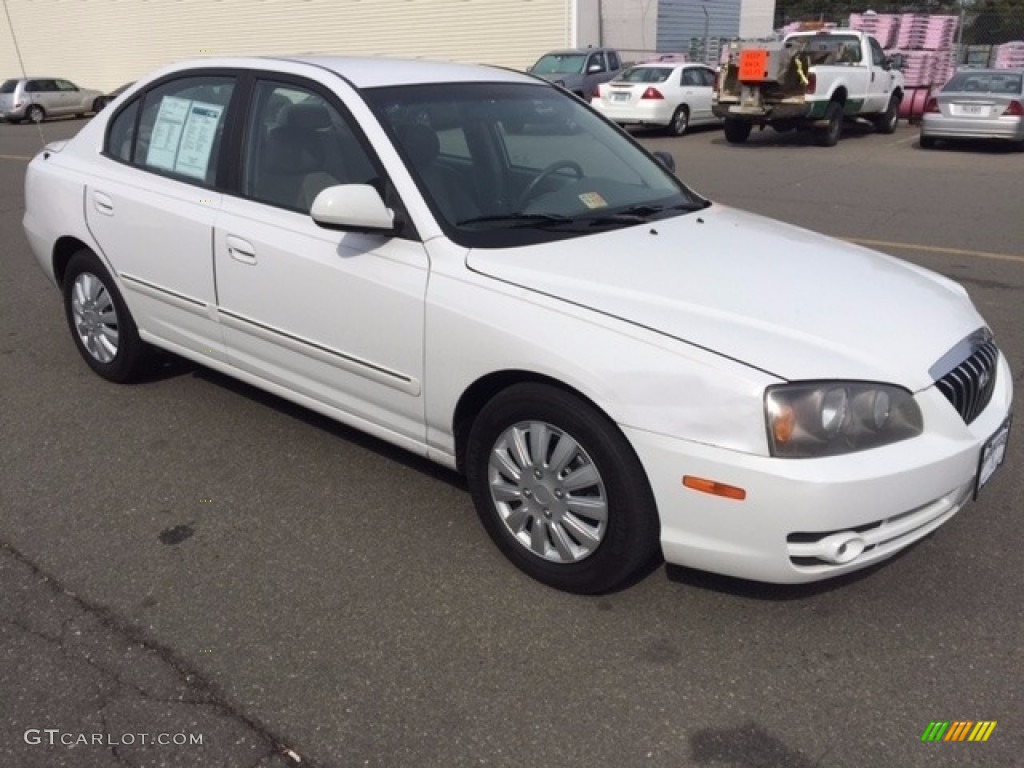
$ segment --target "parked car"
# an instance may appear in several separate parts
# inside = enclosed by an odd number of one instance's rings
[[[1006,455],[1013,376],[988,327],[960,285],[913,264],[711,202],[691,191],[658,159],[564,90],[508,70],[418,61],[308,57],[204,59],[163,68],[68,140],[52,144],[30,161],[25,178],[24,229],[38,264],[61,293],[72,340],[89,368],[112,382],[127,381],[145,370],[149,348],[160,347],[344,422],[465,474],[480,520],[495,543],[517,567],[550,586],[586,594],[614,589],[641,574],[660,553],[670,562],[772,583],[820,580],[875,564],[937,529],[983,489]],[[543,127],[539,112],[577,130],[507,134],[506,118]],[[409,523],[437,536],[422,510],[409,510]],[[339,499],[338,514],[373,514],[350,500]]]
[[[598,84],[609,80],[621,71],[622,67],[620,56],[616,50],[608,48],[584,48],[549,52],[543,56],[530,68],[529,72],[556,84],[584,99],[588,98]]]
[[[692,63],[667,63],[653,62],[633,66],[623,71],[619,76],[595,89],[591,103],[594,108],[617,123],[624,125],[652,126],[664,128],[670,135],[682,136],[691,125],[721,124],[721,119],[712,113],[712,97],[716,74],[714,70],[702,64]]]
[[[921,148],[933,148],[939,140],[950,141],[969,139],[987,139],[1011,142],[1024,149],[1024,69],[972,69],[957,72],[942,88],[938,94],[927,99],[922,119],[919,139]]]
[[[108,93],[105,94],[97,100],[97,112],[101,109],[105,108],[109,103],[113,101],[132,86],[133,86],[135,81],[131,81],[121,85]]]
[[[89,113],[98,112],[102,107],[103,94],[99,91],[81,88],[70,81],[58,78],[32,77],[33,78],[9,79],[0,86],[0,118],[10,122],[19,122],[26,120],[38,123],[49,117],[72,115],[82,117]]]

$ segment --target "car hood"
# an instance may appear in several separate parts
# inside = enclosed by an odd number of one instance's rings
[[[474,271],[594,310],[716,352],[785,379],[855,379],[891,382],[916,391],[934,383],[928,369],[956,343],[985,324],[962,288],[947,278],[883,254],[755,215],[715,205],[701,212],[589,236],[515,249],[474,249],[467,255],[467,266]]]

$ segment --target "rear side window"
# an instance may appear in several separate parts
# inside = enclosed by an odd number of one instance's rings
[[[0,86],[0,93],[7,94],[14,93],[18,82],[18,80],[14,79],[10,79],[5,81]]]
[[[228,107],[235,85],[235,78],[222,76],[202,76],[178,79],[154,88],[130,103],[112,121],[107,137],[106,152],[112,157],[149,170],[208,185],[215,184],[218,158]]]
[[[79,91],[78,87],[69,81],[63,80],[57,80],[56,83],[58,89],[64,91]]]

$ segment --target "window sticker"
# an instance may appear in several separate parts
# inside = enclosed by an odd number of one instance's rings
[[[200,179],[205,178],[216,133],[224,109],[222,105],[211,104],[177,97],[167,96],[162,99],[154,127],[146,159],[148,166]]]
[[[607,202],[598,192],[588,192],[590,193],[579,194],[579,198],[587,208],[592,209],[603,208],[608,206]]]

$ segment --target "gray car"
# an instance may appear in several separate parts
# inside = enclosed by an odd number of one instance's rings
[[[541,57],[528,71],[533,74],[559,85],[583,99],[589,99],[599,84],[610,80],[621,71],[622,65],[619,55],[616,50],[605,48],[589,48],[557,51],[550,52]]]
[[[1024,149],[1024,69],[969,69],[959,71],[946,83],[938,94],[928,99],[921,122],[920,143],[921,148],[933,148],[938,140],[988,139],[1009,141]]]
[[[19,122],[26,120],[38,123],[49,117],[72,115],[81,116],[99,111],[102,107],[104,95],[101,91],[81,88],[68,80],[49,77],[29,77],[6,80],[0,87],[0,118],[10,122]]]

